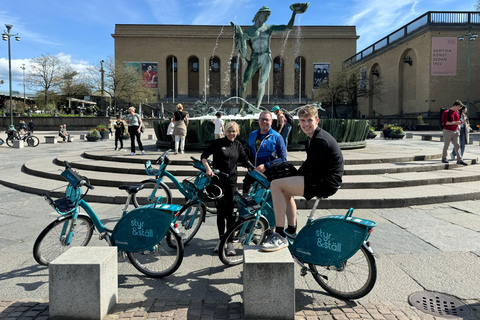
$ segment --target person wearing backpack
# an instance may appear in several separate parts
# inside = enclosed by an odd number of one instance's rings
[[[286,149],[288,146],[288,137],[292,128],[293,122],[293,118],[291,114],[287,111],[285,110],[281,110],[279,106],[277,105],[270,110],[277,116],[277,131],[281,134],[285,144]]]
[[[463,104],[456,100],[451,108],[443,112],[442,117],[444,144],[442,155],[442,163],[448,163],[447,158],[447,154],[450,143],[453,143],[455,153],[457,156],[457,164],[467,165],[463,160],[461,152],[459,152],[459,135],[458,126],[464,124],[464,120],[460,120],[460,117],[458,111],[462,108]]]

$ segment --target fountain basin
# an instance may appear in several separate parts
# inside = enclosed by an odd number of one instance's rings
[[[318,126],[331,134],[339,144],[341,149],[347,149],[362,148],[366,146],[366,140],[369,130],[370,120],[354,119],[320,119]],[[214,140],[214,124],[210,119],[202,118],[189,118],[189,124],[185,143],[186,149],[203,150]],[[237,138],[242,144],[246,144],[247,139],[251,132],[259,128],[257,117],[247,118],[226,117],[222,117],[225,123],[232,120],[236,121],[240,127],[240,133]],[[294,123],[288,141],[288,151],[303,150],[307,137],[302,131],[299,125],[298,119],[294,119]],[[153,122],[153,124],[157,140],[156,144],[158,148],[167,148],[171,145],[166,134],[170,120],[159,120]]]

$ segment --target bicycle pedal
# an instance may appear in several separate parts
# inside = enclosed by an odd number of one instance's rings
[[[118,258],[124,260],[128,257],[127,256],[126,252],[122,251],[119,251],[118,254]]]
[[[301,276],[306,276],[307,272],[307,268],[306,267],[302,267],[300,272]]]
[[[102,232],[104,233],[99,234],[99,240],[104,240],[107,236],[107,232]]]

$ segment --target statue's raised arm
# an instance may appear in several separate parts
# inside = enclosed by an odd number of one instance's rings
[[[294,23],[296,14],[301,14],[305,13],[309,6],[309,2],[305,3],[296,3],[291,5],[290,8],[292,11],[292,16],[288,24],[286,25],[281,25],[271,26],[271,30],[272,34],[284,32],[290,30],[292,30]]]
[[[233,29],[234,35],[235,49],[240,53],[241,57],[247,61],[247,53],[246,38],[248,38],[249,37],[245,34],[244,34],[240,26],[235,24],[231,21],[231,25]]]

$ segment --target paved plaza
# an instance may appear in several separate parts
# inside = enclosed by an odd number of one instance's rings
[[[359,300],[347,302],[333,298],[324,292],[309,273],[303,278],[297,265],[295,277],[296,319],[441,319],[422,312],[408,304],[408,297],[415,292],[434,291],[451,295],[462,300],[472,312],[468,319],[480,319],[480,200],[469,200],[396,208],[356,209],[353,215],[376,221],[377,225],[370,239],[376,258],[378,273],[376,285],[369,295]],[[207,218],[196,236],[185,248],[185,257],[179,269],[173,275],[160,279],[149,278],[140,273],[126,260],[119,259],[119,302],[104,319],[243,319],[243,304],[242,265],[226,268],[212,251],[218,239],[214,215],[207,214]],[[57,215],[41,196],[21,192],[0,184],[0,319],[48,319],[48,268],[38,265],[33,258],[32,251],[34,241],[39,234]],[[22,170],[22,166],[27,160],[49,157],[53,159],[62,153],[92,150],[111,152],[115,146],[112,140],[92,143],[83,141],[61,144],[44,144],[41,138],[41,144],[35,148],[12,149],[5,145],[0,146],[0,176],[8,175]],[[421,141],[417,135],[413,138],[396,141],[377,139],[368,142],[366,149],[358,150],[357,154],[386,154],[398,147],[441,151],[442,143],[434,141]],[[107,226],[113,226],[120,216],[123,204],[89,203]],[[467,145],[465,159],[480,157],[479,135],[473,145]],[[317,211],[318,216],[333,214],[346,214],[343,208]],[[304,226],[309,210],[299,210],[298,224]],[[153,140],[143,140],[147,153],[156,151]],[[90,246],[107,246],[106,242],[99,240],[95,233]],[[200,152],[196,151],[170,157],[200,156]],[[480,171],[480,164],[468,169]],[[348,150],[346,158],[357,151]],[[28,185],[28,174],[22,182]],[[39,137],[48,134],[40,131]],[[139,175],[139,181],[146,178]]]

